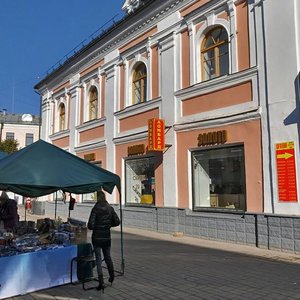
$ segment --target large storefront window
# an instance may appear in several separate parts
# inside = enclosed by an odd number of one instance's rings
[[[154,157],[147,157],[147,158],[127,159],[125,163],[126,167],[126,204],[145,205],[155,205],[155,173]]]
[[[232,146],[232,147],[208,149],[201,150],[192,152],[193,178],[193,201],[194,209],[209,208],[218,208],[232,210],[246,210],[245,172],[244,161],[244,146]]]

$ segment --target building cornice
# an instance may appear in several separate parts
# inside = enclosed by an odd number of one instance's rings
[[[163,2],[159,2],[160,6],[153,10],[147,10],[148,7],[154,3],[159,3],[155,0],[147,1],[133,13],[129,14],[102,34],[85,46],[71,57],[58,68],[45,77],[43,80],[36,84],[34,88],[38,90],[42,90],[44,85],[54,80],[56,83],[65,80],[69,80],[75,74],[92,65],[96,62],[104,58],[107,53],[122,46],[122,45],[140,35],[151,28],[162,18],[164,18],[178,8],[178,6],[182,6],[191,1],[183,0],[175,0]],[[147,12],[149,14],[143,16],[143,12]],[[126,30],[121,29],[126,26]],[[64,73],[67,70],[68,74]],[[113,38],[112,35],[116,35]]]

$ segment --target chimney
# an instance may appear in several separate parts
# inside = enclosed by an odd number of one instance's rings
[[[2,115],[4,115],[5,116],[7,112],[7,109],[2,109]]]

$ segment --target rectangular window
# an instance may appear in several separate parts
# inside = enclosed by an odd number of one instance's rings
[[[10,132],[7,132],[6,135],[6,140],[14,140],[14,133]]]
[[[210,208],[234,210],[246,210],[246,194],[245,177],[244,154],[244,146],[230,146],[232,147],[218,148],[213,148],[194,151],[192,153],[193,191],[193,205],[195,210],[205,208]]]
[[[93,193],[82,194],[82,202],[97,202],[97,192],[93,192]],[[102,166],[102,164],[99,160],[98,162],[94,162],[94,165],[100,167]]]
[[[133,205],[155,205],[155,170],[154,157],[146,157],[148,158],[128,159],[125,162],[126,171],[125,169],[126,185],[126,204]]]
[[[33,134],[29,133],[26,133],[26,137],[25,146],[27,146],[33,143]]]

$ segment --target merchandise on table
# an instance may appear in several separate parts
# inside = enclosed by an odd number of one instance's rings
[[[83,223],[77,224],[63,223],[61,219],[55,221],[48,218],[37,220],[37,224],[31,221],[21,221],[14,233],[4,231],[0,231],[0,257],[16,255],[24,253],[55,249],[60,248],[74,244],[86,237],[87,228]]]

